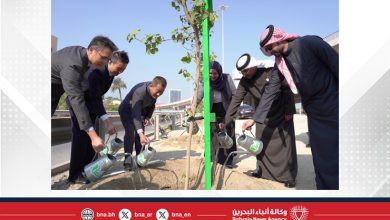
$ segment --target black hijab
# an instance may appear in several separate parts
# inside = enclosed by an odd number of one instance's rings
[[[212,61],[211,63],[210,61],[210,69],[213,69],[217,71],[218,73],[218,79],[214,81],[210,80],[210,85],[213,89],[221,92],[222,93],[225,100],[230,100],[232,94],[231,93],[230,88],[228,85],[228,74],[223,74],[222,66],[216,61]]]

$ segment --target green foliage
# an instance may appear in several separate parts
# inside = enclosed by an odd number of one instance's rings
[[[106,111],[118,111],[119,105],[113,104],[110,104],[106,105]]]
[[[209,58],[210,62],[213,61],[217,61],[218,57],[217,56],[214,52],[210,52],[212,53],[209,55]]]
[[[64,93],[61,97],[58,104],[57,109],[60,110],[69,110],[69,109],[68,105],[67,105],[65,100],[67,96],[65,93]]]
[[[187,52],[187,55],[181,58],[181,61],[185,63],[190,63],[192,59],[192,55],[191,54]]]
[[[119,77],[115,77],[112,84],[111,89],[112,92],[116,92],[114,91],[118,90],[120,97],[121,102],[122,100],[122,96],[121,91],[122,89],[126,89],[127,87],[123,80]]]
[[[158,47],[161,43],[163,41],[163,37],[159,34],[147,34],[142,40],[146,47],[146,53],[149,54],[156,54],[158,51]]]
[[[129,34],[128,33],[127,39],[130,44],[134,38],[135,39],[145,44],[145,49],[147,54],[155,54],[159,51],[158,46],[163,42],[169,40],[179,43],[183,45],[187,51],[187,54],[181,58],[181,62],[188,64],[195,60],[196,47],[195,43],[196,43],[195,37],[201,38],[202,28],[202,23],[204,19],[209,19],[209,28],[211,29],[217,19],[216,13],[212,11],[205,11],[205,4],[204,0],[186,0],[185,7],[181,0],[172,0],[171,3],[172,8],[178,12],[179,12],[179,19],[182,24],[180,28],[174,29],[171,33],[171,39],[167,39],[162,36],[159,33],[155,34],[146,34],[142,39],[138,39],[137,36],[141,31],[141,29],[137,29]],[[187,70],[183,68],[178,72],[187,80],[193,79],[192,74],[187,71]],[[188,9],[189,17],[187,19],[185,12]]]
[[[120,104],[116,104],[113,102],[118,100],[119,99],[109,96],[104,98],[104,104],[106,111],[118,111],[119,105]]]
[[[133,39],[136,39],[137,34],[142,30],[140,29],[136,29],[136,30],[132,32],[129,34],[128,33],[127,40],[130,44]]]
[[[114,79],[111,87],[111,91],[114,92],[117,90],[122,89],[128,88],[127,87],[123,80],[119,77],[115,77],[115,79]]]
[[[172,1],[171,4],[171,5],[176,11],[180,12],[180,6],[177,4],[181,4],[176,1]]]
[[[192,75],[187,69],[183,68],[181,69],[180,69],[178,73],[184,77],[187,81],[189,81],[193,79]]]

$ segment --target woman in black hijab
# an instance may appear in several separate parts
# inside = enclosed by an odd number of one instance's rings
[[[221,65],[216,61],[212,61],[210,64],[210,104],[211,112],[216,114],[216,122],[211,124],[211,133],[212,155],[215,155],[219,145],[217,138],[217,133],[219,132],[226,114],[226,111],[230,103],[231,99],[234,94],[236,90],[235,86],[231,77],[229,74],[224,74]],[[233,140],[233,146],[229,149],[225,150],[225,149],[219,151],[217,158],[217,163],[224,164],[225,161],[230,152],[236,151],[235,139],[234,134],[234,126],[232,125],[225,128],[227,133]],[[203,98],[203,86],[201,83],[198,93],[198,99],[197,103],[199,104]],[[232,168],[233,155],[229,157],[229,158],[226,164],[227,168]]]

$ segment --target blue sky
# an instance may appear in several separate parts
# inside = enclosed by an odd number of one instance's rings
[[[127,89],[122,93],[126,94],[136,83],[151,80],[154,76],[159,75],[166,77],[168,81],[168,87],[163,96],[159,98],[159,103],[168,102],[168,89],[182,89],[182,99],[190,98],[193,92],[192,83],[187,81],[177,72],[184,67],[195,73],[195,64],[183,64],[179,59],[186,54],[186,50],[180,45],[169,41],[162,44],[159,51],[156,55],[146,55],[144,44],[134,41],[130,44],[126,40],[127,34],[138,28],[142,29],[139,38],[148,33],[160,33],[169,39],[172,30],[181,26],[178,12],[171,8],[171,0],[143,1],[115,0],[110,1],[96,0],[52,0],[52,34],[59,38],[58,49],[68,46],[79,45],[86,47],[92,38],[97,35],[104,35],[110,37],[120,49],[129,52],[130,62],[126,70],[121,76],[127,85]],[[224,35],[225,67],[224,72],[229,73],[233,70],[236,59],[242,54],[247,52],[259,59],[267,59],[259,50],[259,36],[267,25],[272,24],[289,32],[301,35],[316,35],[325,37],[339,30],[339,0],[301,0],[293,1],[289,0],[269,1],[247,0],[214,0],[213,5],[215,11],[219,5],[227,5],[228,9],[224,13]],[[221,41],[222,37],[221,30],[221,15],[218,11],[219,19],[215,24],[210,42],[210,50],[215,52],[220,62],[222,57],[221,50]],[[107,92],[108,96],[119,96],[118,93]]]

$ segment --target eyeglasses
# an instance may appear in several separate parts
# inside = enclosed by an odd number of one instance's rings
[[[102,55],[100,51],[96,49],[95,49],[99,55],[104,61],[108,62],[110,59],[109,57]]]

